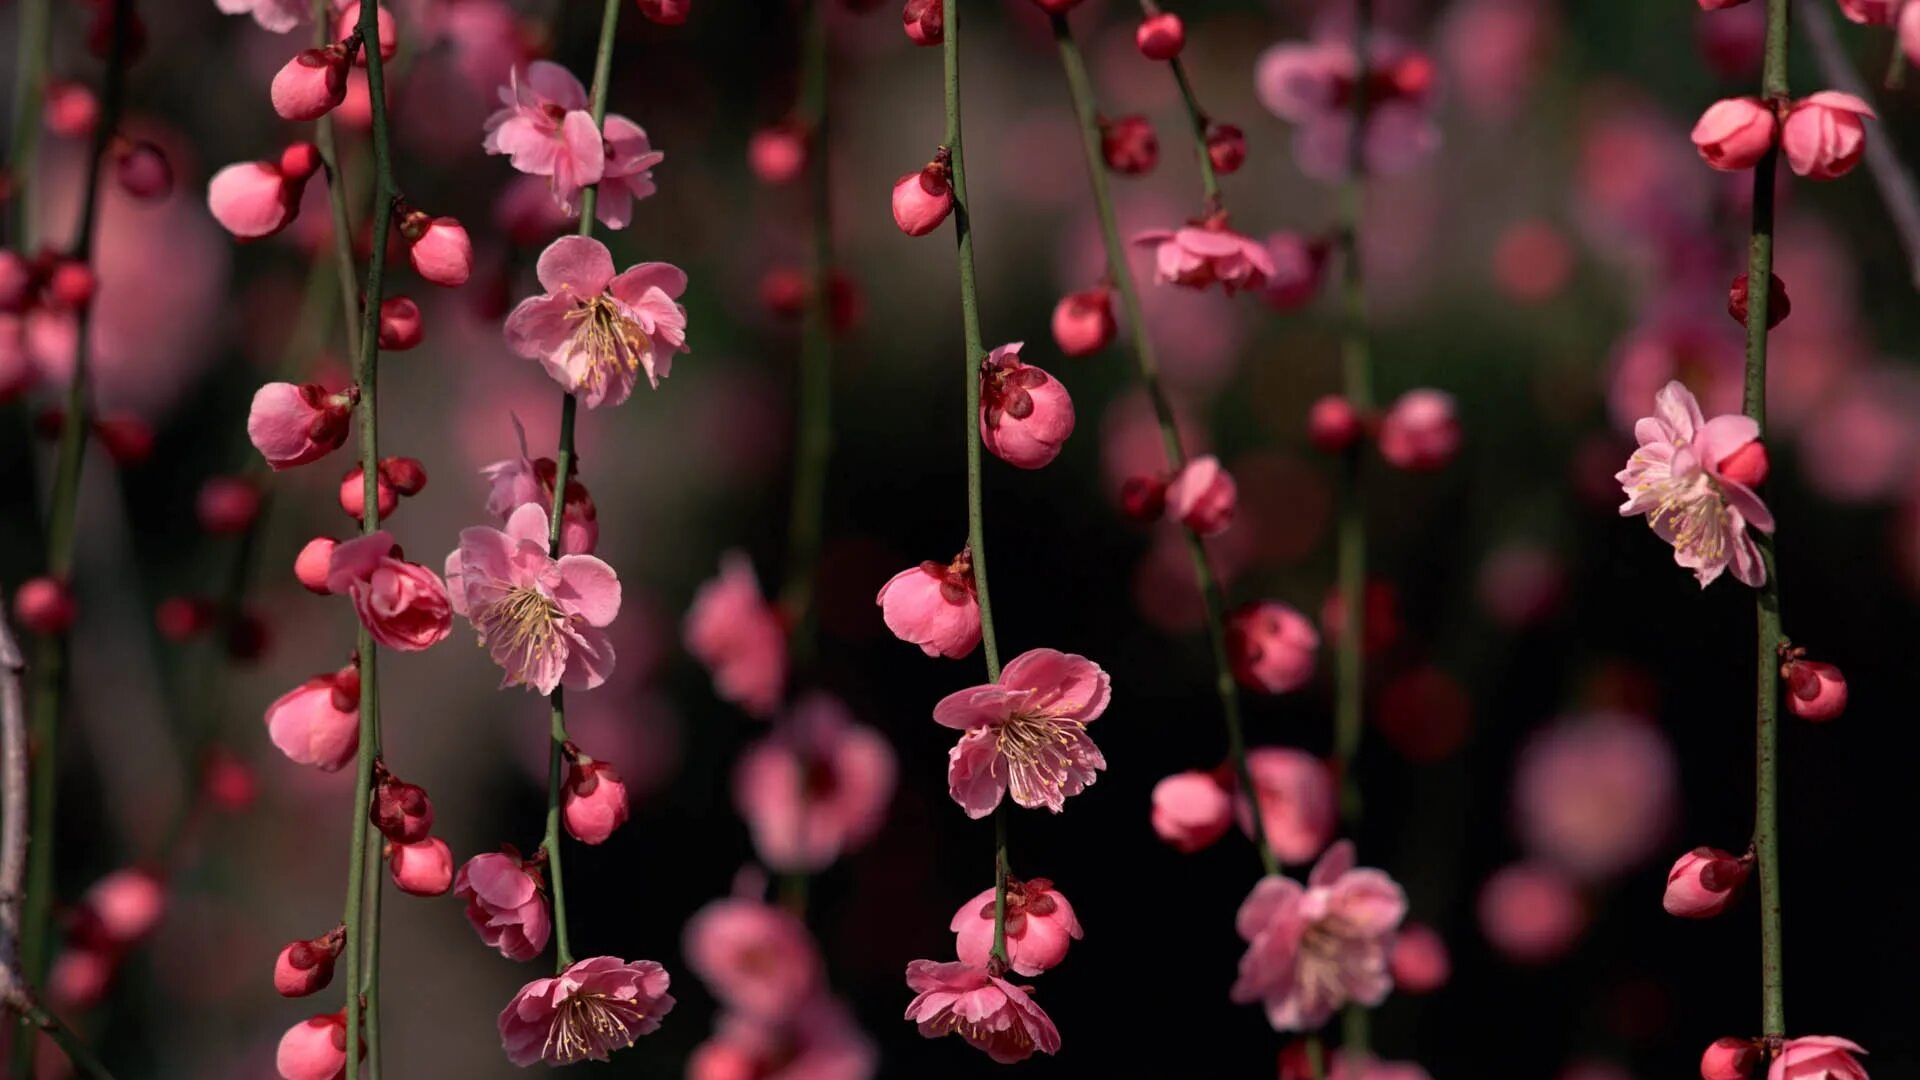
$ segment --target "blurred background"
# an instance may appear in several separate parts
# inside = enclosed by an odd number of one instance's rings
[[[1379,395],[1437,386],[1458,399],[1465,450],[1435,475],[1368,467],[1366,496],[1383,633],[1371,658],[1361,863],[1389,869],[1452,954],[1447,984],[1377,1009],[1373,1046],[1439,1077],[1660,1078],[1688,1075],[1713,1037],[1755,1034],[1759,1011],[1756,903],[1695,923],[1660,910],[1666,867],[1695,844],[1744,850],[1752,818],[1752,599],[1730,579],[1702,591],[1640,520],[1616,516],[1632,424],[1667,378],[1686,380],[1711,414],[1738,410],[1742,330],[1725,313],[1727,280],[1745,268],[1745,176],[1710,172],[1686,140],[1700,109],[1757,85],[1761,4],[1704,17],[1686,0],[1379,2],[1381,23],[1439,64],[1441,149],[1417,169],[1370,187],[1364,229]],[[151,865],[169,880],[166,918],[79,1022],[123,1077],[269,1076],[280,1032],[338,997],[285,1002],[267,978],[277,948],[330,929],[341,911],[352,777],[292,765],[265,738],[262,709],[301,680],[347,662],[355,628],[343,604],[306,594],[288,571],[306,539],[352,531],[334,496],[347,455],[274,476],[252,555],[196,524],[200,485],[250,466],[243,418],[261,381],[344,378],[334,307],[301,313],[327,216],[317,183],[295,227],[267,242],[236,246],[206,212],[207,176],[301,138],[269,108],[265,86],[296,43],[199,1],[141,5],[149,41],[131,76],[127,129],[164,147],[177,177],[172,198],[136,203],[108,185],[101,229],[97,392],[102,408],[152,425],[152,453],[116,466],[97,442],[82,485],[72,703],[62,758],[58,882],[64,904],[116,867]],[[1074,903],[1087,936],[1039,986],[1065,1047],[1020,1067],[1040,1076],[1271,1076],[1284,1039],[1225,996],[1241,949],[1231,918],[1259,868],[1243,836],[1182,856],[1154,836],[1148,793],[1168,772],[1215,767],[1226,752],[1195,593],[1177,531],[1129,524],[1114,499],[1125,476],[1159,466],[1125,343],[1081,360],[1061,357],[1047,330],[1054,302],[1098,279],[1103,260],[1065,87],[1042,16],[1029,0],[968,0],[962,89],[985,330],[1067,384],[1080,422],[1059,460],[1031,474],[988,460],[986,510],[999,637],[1007,656],[1042,645],[1088,655],[1113,674],[1114,704],[1093,730],[1110,770],[1060,816],[1020,812],[1011,823],[1014,873],[1051,878]],[[680,642],[687,604],[730,548],[746,552],[769,591],[784,576],[797,327],[767,309],[762,278],[807,258],[805,185],[764,185],[748,170],[747,139],[793,110],[799,12],[773,0],[703,0],[679,29],[624,15],[610,100],[667,154],[631,228],[607,238],[618,263],[662,259],[687,269],[691,349],[659,390],[582,416],[577,437],[607,559],[625,584],[614,682],[572,698],[575,739],[628,778],[634,818],[606,844],[566,855],[576,952],[661,960],[680,1002],[661,1030],[592,1072],[674,1076],[712,1030],[717,1006],[682,958],[682,925],[756,857],[729,790],[733,762],[767,727],[722,701]],[[1920,555],[1920,311],[1908,262],[1865,170],[1830,185],[1783,180],[1778,267],[1794,311],[1774,337],[1772,487],[1788,635],[1847,673],[1853,704],[1835,724],[1783,719],[1781,798],[1789,1029],[1858,1040],[1876,1076],[1920,1076],[1911,970],[1920,938],[1897,884],[1911,825]],[[809,922],[887,1077],[985,1076],[999,1067],[953,1040],[924,1040],[902,1019],[907,961],[951,956],[950,913],[992,882],[992,829],[961,814],[944,791],[949,732],[928,718],[940,696],[980,681],[980,660],[930,660],[886,632],[872,597],[896,571],[957,552],[966,535],[959,307],[951,242],[903,237],[886,211],[893,180],[925,163],[943,134],[940,58],[903,37],[892,1],[865,15],[832,4],[833,234],[859,308],[834,352],[834,442],[812,677],[893,744],[900,780],[882,831],[812,882]],[[526,210],[525,179],[481,150],[481,125],[511,65],[544,54],[585,75],[598,22],[591,4],[403,3],[393,107],[400,184],[413,205],[461,218],[475,237],[476,278],[458,291],[399,281],[425,311],[426,343],[382,362],[382,452],[419,458],[432,480],[390,523],[410,557],[436,568],[463,526],[485,522],[483,465],[514,456],[516,416],[536,456],[551,453],[559,416],[551,381],[500,342],[504,310],[534,289],[532,259],[560,226]],[[1215,545],[1233,603],[1271,597],[1318,615],[1332,577],[1333,465],[1304,440],[1306,407],[1339,383],[1334,299],[1279,313],[1258,299],[1144,286],[1152,330],[1194,446],[1211,447],[1239,479],[1240,519]],[[386,760],[429,792],[455,857],[538,842],[544,798],[544,703],[509,689],[461,624],[443,647],[383,662]],[[386,1059],[395,1076],[507,1077],[494,1015],[544,963],[513,964],[477,943],[456,899],[389,894],[382,961]],[[1336,191],[1300,174],[1289,129],[1254,100],[1253,63],[1269,44],[1312,37],[1334,5],[1303,0],[1186,4],[1188,66],[1209,113],[1246,130],[1248,163],[1222,182],[1238,230],[1327,235]],[[1123,234],[1199,216],[1199,182],[1174,81],[1134,49],[1132,4],[1087,0],[1072,14],[1107,115],[1145,114],[1161,138],[1156,170],[1114,180]],[[17,394],[0,421],[0,582],[39,574],[50,390]],[[163,599],[218,595],[240,559],[262,636],[241,660],[155,629]],[[1252,741],[1330,752],[1331,650],[1313,684],[1285,698],[1248,697]],[[258,791],[243,811],[180,818],[202,732],[253,768]],[[38,206],[48,239],[72,230],[87,139],[46,131]],[[97,87],[80,8],[56,4],[50,75]],[[1870,137],[1920,148],[1911,91],[1880,94]],[[1841,23],[1856,66],[1877,87],[1892,35]],[[347,174],[365,178],[365,131],[343,127]],[[1795,91],[1828,85],[1796,44]]]

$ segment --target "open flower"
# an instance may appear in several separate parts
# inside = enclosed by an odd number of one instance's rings
[[[592,555],[563,555],[557,560],[548,557],[548,518],[545,510],[531,503],[515,510],[504,531],[480,525],[461,530],[459,548],[447,557],[446,573],[453,586],[453,608],[469,619],[493,660],[504,669],[502,686],[523,685],[548,695],[561,684],[574,689],[591,689],[603,684],[614,668],[614,650],[604,630],[618,614],[622,589],[613,568]]]
[[[611,956],[595,956],[572,964],[555,977],[534,980],[520,989],[497,1019],[504,1051],[511,1063],[524,1067],[543,1060],[552,1065],[566,1065],[585,1060],[606,1061],[612,1051],[632,1046],[640,1036],[656,1031],[676,1001],[668,992],[671,977],[660,964],[650,961],[626,962]]]
[[[1853,1055],[1867,1053],[1859,1045],[1847,1039],[1831,1036],[1803,1036],[1787,1040],[1774,1058],[1767,1075],[1767,1080],[1868,1080],[1866,1070]]]
[[[814,872],[827,866],[841,855],[868,842],[884,824],[894,790],[897,766],[892,746],[877,730],[855,723],[844,704],[822,692],[801,697],[772,735],[748,748],[736,765],[733,778],[734,803],[749,826],[756,853],[769,868],[783,872]]]
[[[1210,219],[1171,230],[1150,230],[1135,235],[1132,243],[1154,249],[1156,282],[1200,290],[1218,284],[1229,296],[1238,289],[1259,290],[1277,270],[1266,246],[1228,228],[1223,214]]]
[[[1098,665],[1082,656],[1040,648],[1022,654],[1005,667],[998,682],[952,693],[937,703],[932,713],[936,723],[966,732],[950,753],[949,792],[970,817],[978,819],[992,812],[1009,790],[1018,806],[1062,811],[1065,799],[1093,783],[1107,762],[1086,732],[1086,726],[1103,713],[1110,699],[1110,678]]]
[[[553,504],[554,485],[557,480],[557,463],[551,458],[532,459],[527,449],[525,433],[516,416],[513,421],[519,445],[519,456],[487,465],[480,470],[490,486],[485,507],[488,513],[504,524],[519,507],[530,504],[549,509]],[[576,468],[567,483],[560,550],[567,554],[591,554],[596,546],[599,532],[596,508],[583,482],[579,480]]]
[[[1370,1007],[1382,1002],[1393,986],[1388,962],[1394,934],[1407,912],[1402,888],[1381,870],[1355,867],[1353,844],[1344,840],[1330,848],[1314,868],[1305,887],[1275,874],[1258,882],[1237,913],[1236,929],[1249,944],[1230,994],[1235,1003],[1262,1002],[1271,1025],[1278,1031],[1309,1031],[1319,1027],[1350,1002]]]
[[[917,994],[906,1010],[906,1019],[916,1022],[921,1035],[930,1039],[956,1033],[997,1062],[1005,1064],[1026,1060],[1036,1049],[1051,1056],[1060,1049],[1060,1033],[1043,1009],[1028,996],[1027,990],[987,973],[985,968],[958,962],[946,963],[917,959],[908,965],[905,981]]]
[[[710,670],[718,695],[756,716],[767,717],[779,706],[785,683],[788,665],[786,632],[778,612],[763,599],[750,560],[738,551],[723,554],[720,576],[701,585],[685,617],[684,634],[688,650]]]
[[[1736,580],[1757,588],[1766,582],[1766,570],[1748,528],[1770,533],[1775,525],[1770,511],[1742,478],[1753,475],[1751,446],[1758,446],[1758,424],[1751,418],[1731,414],[1705,421],[1695,396],[1681,382],[1671,381],[1656,395],[1655,415],[1638,420],[1634,430],[1639,446],[1617,477],[1629,499],[1619,508],[1622,516],[1646,515],[1654,532],[1674,547],[1676,563],[1692,571],[1703,588],[1731,566]]]
[[[1375,40],[1365,74],[1357,73],[1353,48],[1344,41],[1326,39],[1310,42],[1285,42],[1269,48],[1255,61],[1256,98],[1273,114],[1296,124],[1295,157],[1303,173],[1324,181],[1345,175],[1353,120],[1353,101],[1364,79],[1367,109],[1362,151],[1364,170],[1368,175],[1388,175],[1408,170],[1429,155],[1439,144],[1439,134],[1433,121],[1435,65],[1427,55],[1393,42]]]
[[[669,374],[673,355],[685,351],[686,311],[675,300],[686,288],[686,275],[667,263],[641,263],[616,276],[611,255],[604,245],[587,237],[567,236],[554,241],[540,256],[536,273],[547,294],[523,300],[506,319],[505,338],[510,348],[523,357],[539,360],[553,378],[590,408],[625,402],[642,370],[653,387]]]
[[[611,229],[624,229],[631,220],[632,203],[655,194],[656,188],[650,170],[665,159],[664,153],[653,150],[645,130],[624,116],[607,115],[603,128],[606,156],[602,180],[598,187],[596,218]]]
[[[517,851],[510,848],[473,857],[460,869],[452,884],[456,895],[466,902],[465,916],[486,945],[497,949],[506,959],[523,961],[536,958],[548,943],[552,921],[537,865],[524,862]]]
[[[509,84],[499,89],[502,107],[486,119],[484,146],[488,154],[507,155],[513,167],[526,174],[549,177],[557,201],[563,206],[571,205],[581,189],[601,182],[607,160],[602,133],[594,124],[585,87],[564,66],[548,61],[535,61],[524,70],[511,71]]]
[[[803,922],[785,910],[754,899],[730,897],[707,903],[685,925],[683,950],[689,966],[728,1009],[767,1019],[784,1019],[805,1004],[822,977],[822,964],[818,949]]]
[[[330,553],[326,585],[329,593],[350,595],[361,621],[379,644],[400,651],[423,651],[445,638],[451,629],[451,607],[446,585],[431,570],[400,558],[391,535],[382,530],[336,545]]]

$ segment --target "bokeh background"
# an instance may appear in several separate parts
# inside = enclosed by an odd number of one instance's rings
[[[1690,1076],[1706,1042],[1758,1026],[1758,934],[1752,897],[1712,922],[1681,922],[1659,909],[1666,865],[1696,843],[1744,849],[1751,822],[1751,597],[1729,579],[1702,592],[1642,523],[1615,515],[1630,425],[1665,378],[1685,378],[1713,412],[1737,409],[1741,330],[1724,312],[1726,280],[1744,268],[1744,179],[1709,172],[1685,139],[1702,107],[1757,84],[1759,4],[1703,19],[1686,0],[1380,2],[1382,21],[1441,65],[1443,147],[1425,166],[1369,190],[1365,231],[1378,384],[1384,396],[1431,385],[1457,396],[1466,449],[1438,475],[1367,470],[1371,551],[1399,630],[1372,657],[1361,861],[1391,870],[1451,948],[1453,978],[1436,994],[1396,996],[1375,1013],[1374,1046],[1443,1078]],[[291,765],[265,739],[263,706],[302,679],[346,662],[355,629],[343,606],[301,591],[288,568],[306,538],[350,531],[333,497],[346,456],[274,477],[248,604],[269,630],[265,655],[240,665],[153,631],[162,598],[217,593],[237,553],[194,523],[199,485],[245,466],[248,397],[277,370],[340,371],[334,308],[302,318],[301,299],[326,220],[318,183],[297,227],[268,243],[234,246],[204,209],[206,177],[297,137],[268,107],[265,84],[294,46],[201,0],[142,4],[150,42],[132,77],[130,127],[168,148],[178,193],[155,205],[109,193],[103,221],[98,396],[154,425],[153,455],[119,469],[95,445],[83,486],[73,704],[61,766],[60,895],[70,901],[105,871],[168,856],[169,914],[83,1025],[123,1077],[264,1077],[281,1030],[317,1009],[276,997],[267,976],[276,948],[334,925],[344,889],[351,777]],[[1088,936],[1040,986],[1065,1048],[1020,1067],[1038,1076],[1272,1076],[1282,1039],[1225,995],[1240,948],[1231,917],[1259,867],[1242,837],[1183,857],[1148,827],[1149,790],[1167,772],[1217,765],[1225,746],[1178,534],[1127,524],[1114,505],[1120,479],[1155,460],[1126,349],[1062,359],[1046,331],[1055,300],[1096,280],[1102,260],[1068,101],[1043,19],[1028,0],[968,0],[963,86],[986,337],[1017,342],[1072,390],[1080,425],[1057,463],[1034,474],[987,462],[987,524],[1000,638],[1009,654],[1044,645],[1086,654],[1113,673],[1115,704],[1093,729],[1111,769],[1063,814],[1013,818],[1014,872],[1052,878],[1075,903]],[[805,259],[805,192],[754,181],[745,141],[793,107],[799,15],[777,0],[704,0],[678,30],[623,17],[611,97],[668,155],[632,227],[609,240],[619,262],[666,259],[688,270],[692,349],[660,390],[582,417],[578,443],[602,523],[600,550],[625,583],[616,681],[573,702],[577,740],[620,766],[634,793],[634,819],[605,846],[568,850],[573,937],[583,950],[665,962],[680,1004],[663,1028],[599,1072],[673,1076],[711,1028],[715,1003],[681,961],[681,926],[754,858],[728,792],[731,763],[764,726],[720,701],[680,643],[680,616],[727,549],[746,551],[769,587],[783,575],[797,329],[765,309],[762,275]],[[1837,723],[1783,722],[1782,807],[1789,1027],[1859,1040],[1877,1077],[1920,1076],[1911,973],[1920,937],[1906,903],[1920,571],[1920,311],[1907,261],[1865,171],[1830,185],[1785,182],[1779,260],[1794,314],[1775,336],[1773,503],[1788,634],[1847,673],[1853,704]],[[813,883],[810,922],[888,1077],[976,1077],[999,1068],[954,1040],[924,1041],[901,1018],[909,959],[950,956],[952,910],[992,881],[991,829],[960,814],[943,789],[949,732],[928,719],[940,695],[979,681],[979,661],[931,661],[887,634],[872,595],[898,569],[957,551],[964,537],[962,365],[955,262],[946,236],[906,239],[888,219],[888,189],[941,139],[941,61],[906,41],[891,4],[831,16],[834,235],[861,312],[837,346],[816,685],[839,695],[898,751],[901,784],[881,835]],[[500,343],[504,307],[529,291],[542,234],[514,237],[502,204],[518,178],[480,148],[480,125],[511,62],[537,51],[586,72],[598,13],[582,3],[513,4],[527,37],[408,33],[428,4],[402,4],[403,66],[393,98],[401,185],[412,202],[468,223],[480,267],[465,290],[410,289],[426,311],[427,343],[382,364],[382,452],[419,457],[433,480],[391,522],[411,556],[431,566],[482,513],[481,465],[513,455],[516,415],[540,455],[558,429],[553,384]],[[1339,381],[1333,303],[1277,314],[1255,299],[1148,289],[1149,319],[1194,444],[1212,447],[1240,479],[1241,519],[1216,547],[1234,601],[1275,597],[1317,614],[1332,576],[1332,466],[1304,442],[1306,406]],[[462,626],[444,646],[382,663],[387,760],[431,794],[456,857],[539,841],[544,704],[508,690]],[[533,970],[480,947],[455,901],[388,893],[383,960],[385,1053],[394,1076],[506,1077],[494,1014]],[[1184,4],[1195,87],[1210,112],[1247,130],[1249,163],[1223,182],[1237,228],[1326,233],[1335,192],[1300,175],[1286,129],[1254,101],[1252,65],[1268,44],[1312,35],[1327,3]],[[1132,4],[1087,0],[1074,14],[1106,113],[1150,116],[1163,151],[1152,176],[1116,179],[1123,233],[1196,216],[1200,192],[1172,79],[1134,52]],[[43,394],[6,406],[0,449],[0,580],[34,575],[49,445],[32,434]],[[259,799],[246,813],[195,817],[181,846],[167,843],[201,725],[258,770]],[[1253,742],[1330,750],[1331,677],[1249,705]],[[72,227],[84,140],[48,134],[40,190],[47,236]],[[94,84],[80,12],[57,4],[52,73]],[[1882,94],[1873,136],[1920,148],[1914,91]],[[1482,902],[1490,877],[1524,863],[1555,885],[1517,905]],[[1859,70],[1877,78],[1891,39],[1842,24]],[[364,132],[348,128],[347,171],[365,176]],[[1799,49],[1795,90],[1827,85]]]

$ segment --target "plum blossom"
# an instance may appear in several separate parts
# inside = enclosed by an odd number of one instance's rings
[[[423,651],[445,638],[451,629],[451,605],[446,585],[431,570],[400,558],[391,535],[382,530],[336,545],[330,553],[327,580],[329,593],[350,595],[361,621],[379,644],[400,651]]]
[[[333,773],[354,760],[359,742],[358,712],[359,682],[357,666],[349,665],[336,673],[317,675],[269,704],[264,717],[272,743],[292,761]]]
[[[1217,284],[1229,295],[1239,289],[1260,290],[1277,271],[1271,255],[1263,244],[1228,228],[1223,214],[1175,229],[1148,230],[1134,235],[1133,244],[1154,249],[1156,282],[1200,290]]]
[[[1743,450],[1758,444],[1759,425],[1749,417],[1728,414],[1706,421],[1692,392],[1676,379],[1655,395],[1655,415],[1641,419],[1634,427],[1639,446],[1617,477],[1629,499],[1619,508],[1622,516],[1646,515],[1655,533],[1674,547],[1676,563],[1692,571],[1703,589],[1731,566],[1735,580],[1757,588],[1766,582],[1766,569],[1748,528],[1772,533],[1774,518],[1754,490],[1740,479]]]
[[[297,27],[306,21],[313,6],[305,0],[215,0],[216,7],[224,13],[232,15],[246,14],[251,16],[260,27],[274,33],[283,34]]]
[[[1072,907],[1047,878],[1034,878],[1023,881],[1009,878],[1007,889],[1005,931],[1008,964],[1015,972],[1031,978],[1059,964],[1065,958],[1071,941],[1084,936]],[[986,968],[994,940],[996,889],[989,887],[960,907],[949,926],[956,934],[956,954],[962,962]]]
[[[596,205],[596,218],[610,229],[624,229],[631,220],[632,203],[655,194],[656,187],[651,174],[651,169],[665,159],[664,153],[654,150],[644,129],[626,117],[615,114],[606,116],[603,128],[606,157]],[[575,213],[574,207],[566,206],[565,211],[570,214]]]
[[[877,1074],[878,1052],[870,1039],[862,1032],[844,1002],[818,994],[803,1004],[792,1016],[780,1021],[734,1012],[722,1013],[713,1036],[694,1051],[687,1066],[686,1080],[869,1080]]]
[[[514,168],[525,174],[548,177],[556,200],[562,207],[572,206],[582,188],[601,182],[606,166],[605,140],[590,114],[586,88],[564,66],[548,61],[534,61],[523,70],[514,69],[498,94],[503,106],[486,119],[484,147],[489,154],[506,155]]]
[[[532,960],[544,950],[553,927],[537,865],[524,862],[517,851],[509,847],[500,852],[482,853],[463,865],[454,879],[453,890],[466,904],[465,915],[484,943],[498,950],[507,960]]]
[[[553,502],[553,488],[557,478],[557,463],[551,458],[531,459],[527,447],[525,430],[515,416],[513,420],[519,448],[518,457],[495,462],[481,468],[482,476],[490,483],[485,510],[503,525],[519,507],[530,504],[550,508]],[[561,541],[561,552],[568,554],[591,554],[597,544],[599,529],[596,508],[583,482],[578,479],[577,469],[567,482]]]
[[[1075,428],[1075,414],[1070,396],[1064,385],[1040,368],[1020,360],[1022,341],[996,347],[980,367],[980,424],[981,440],[990,453],[1022,469],[1038,469],[1054,460]]]
[[[667,263],[641,263],[617,275],[608,248],[594,239],[571,235],[555,241],[542,253],[537,266],[538,278],[546,294],[522,300],[505,321],[505,341],[519,356],[540,361],[551,377],[590,408],[625,402],[642,370],[653,388],[669,374],[674,354],[686,352],[686,310],[674,301],[686,288],[686,274]]]
[[[822,963],[818,949],[804,924],[790,912],[754,899],[731,897],[710,902],[693,915],[685,927],[683,951],[689,965],[727,1009],[762,1018],[784,1019],[805,1002],[822,978]]]
[[[656,1031],[676,1001],[668,992],[671,977],[660,964],[650,961],[627,962],[612,956],[597,956],[575,962],[554,977],[534,980],[521,988],[498,1017],[503,1047],[510,1062],[523,1067],[542,1061],[552,1065],[568,1065],[584,1060],[606,1061],[612,1051],[632,1046],[640,1036]]]
[[[964,550],[946,565],[930,560],[893,576],[882,586],[876,600],[888,629],[903,641],[919,646],[926,656],[959,659],[971,653],[981,640],[981,621],[969,551]]]
[[[1767,1080],[1869,1080],[1866,1071],[1853,1055],[1867,1053],[1859,1045],[1849,1040],[1833,1036],[1803,1036],[1787,1040],[1774,1058],[1767,1074]]]
[[[1354,99],[1362,78],[1365,82],[1367,116],[1362,151],[1365,171],[1372,175],[1390,175],[1411,169],[1438,147],[1439,134],[1433,120],[1434,62],[1425,54],[1397,43],[1375,41],[1366,74],[1357,76],[1353,48],[1345,41],[1329,39],[1310,42],[1285,42],[1268,48],[1255,64],[1255,95],[1270,112],[1297,125],[1294,156],[1303,173],[1320,180],[1337,179],[1346,172]]]
[[[1377,1006],[1393,988],[1388,964],[1393,938],[1408,907],[1402,888],[1381,870],[1356,867],[1352,843],[1343,841],[1330,848],[1313,869],[1306,886],[1274,874],[1258,882],[1237,913],[1236,928],[1249,947],[1239,963],[1239,975],[1230,992],[1235,1003],[1262,1002],[1271,1025],[1278,1031],[1307,1031],[1317,1028],[1348,1003]]]
[[[1028,994],[1028,990],[989,974],[985,968],[958,962],[944,963],[918,959],[907,966],[906,982],[917,995],[907,1008],[905,1018],[916,1023],[921,1034],[929,1039],[956,1033],[997,1062],[1005,1064],[1026,1060],[1036,1049],[1050,1055],[1059,1052],[1060,1033],[1043,1009]]]
[[[548,516],[541,506],[529,504],[515,510],[503,531],[480,525],[461,530],[459,547],[446,558],[446,574],[453,586],[452,609],[468,618],[494,661],[504,669],[502,686],[522,685],[546,695],[562,684],[573,689],[591,689],[603,684],[614,668],[614,649],[604,630],[618,614],[622,591],[615,571],[592,555],[548,556]]]
[[[1600,881],[1632,869],[1657,853],[1676,817],[1680,796],[1678,769],[1671,744],[1656,725],[1628,712],[1596,711],[1561,720],[1534,734],[1521,750],[1513,783],[1515,827],[1529,851],[1585,881]]]
[[[1086,726],[1104,712],[1110,699],[1110,677],[1095,663],[1081,656],[1036,648],[1017,657],[1004,668],[998,682],[952,693],[936,704],[932,716],[937,723],[966,732],[950,753],[949,792],[970,817],[978,819],[992,812],[1009,790],[1018,806],[1062,811],[1065,799],[1093,784],[1107,763],[1086,732]]]
[[[740,552],[727,552],[722,558],[720,576],[700,586],[685,618],[684,634],[688,650],[710,670],[718,695],[760,718],[769,715],[778,707],[784,690],[788,665],[786,632],[778,611],[763,598],[750,561]]]
[[[897,766],[894,753],[886,738],[874,729],[855,723],[842,702],[816,692],[800,699],[772,735],[748,748],[736,765],[733,780],[734,804],[749,826],[757,855],[770,868],[781,871],[815,872],[871,839],[883,825],[894,790]]]

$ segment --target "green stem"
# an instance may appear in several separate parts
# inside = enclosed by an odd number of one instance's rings
[[[1005,973],[1010,961],[1006,945],[1005,926],[1010,864],[1006,834],[1009,809],[1005,799],[994,810],[995,862],[995,893],[994,908],[995,930],[988,968],[995,974]]]
[[[1170,471],[1177,473],[1187,461],[1171,402],[1161,382],[1156,354],[1145,324],[1137,288],[1118,229],[1102,154],[1097,105],[1083,57],[1064,14],[1052,15],[1053,32],[1081,133],[1085,162],[1106,251],[1108,276],[1119,295],[1128,333],[1133,343],[1140,380],[1153,405]],[[1204,544],[1192,530],[1183,530],[1194,566],[1196,580],[1206,606],[1206,625],[1214,659],[1215,681],[1237,777],[1248,805],[1256,845],[1266,873],[1278,873],[1279,866],[1267,843],[1264,824],[1247,763],[1237,684],[1232,675],[1224,629],[1225,598]]]
[[[338,150],[335,125],[332,112],[320,117],[315,126],[315,142],[327,172],[333,231],[333,259],[339,282],[339,301],[342,307],[347,355],[359,356],[360,289],[354,266],[353,241],[348,184]],[[332,0],[313,0],[311,14],[314,23],[313,46],[323,47],[331,43]]]
[[[1181,56],[1177,55],[1167,61],[1174,76],[1182,97],[1191,127],[1197,159],[1200,169],[1207,213],[1211,214],[1223,209],[1223,200],[1207,139],[1209,119],[1200,105]],[[1144,14],[1149,17],[1159,14],[1162,10],[1156,0],[1141,0],[1140,6]]]
[[[5,1001],[6,1007],[18,1012],[24,1031],[37,1030],[44,1033],[53,1040],[79,1074],[97,1080],[112,1080],[112,1074],[86,1043],[77,1034],[43,1006],[31,999]],[[32,1038],[23,1038],[23,1042],[32,1049],[38,1041]],[[16,1070],[15,1075],[27,1076],[32,1074]]]
[[[49,0],[20,0],[17,25],[16,70],[11,133],[6,166],[12,180],[12,247],[23,255],[30,255],[35,247],[33,232],[34,217],[32,200],[45,88],[45,69],[50,37]]]

